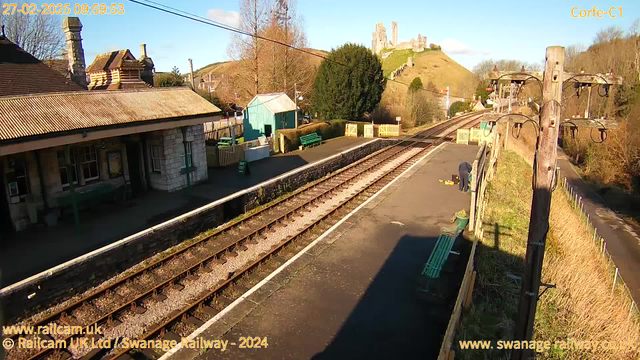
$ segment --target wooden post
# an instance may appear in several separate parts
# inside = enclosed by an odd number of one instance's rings
[[[619,270],[616,266],[616,271],[614,277],[613,283],[612,292],[614,292],[616,287],[618,275],[619,274]]]
[[[508,148],[509,132],[510,124],[507,122],[506,124],[505,122],[506,128],[504,142],[504,149],[507,150]]]
[[[519,303],[518,315],[514,340],[521,340],[530,341],[532,337],[540,283],[547,234],[549,230],[549,217],[551,201],[551,189],[557,163],[557,153],[558,131],[560,119],[565,51],[563,47],[555,46],[547,48],[545,68],[543,80],[543,101],[539,123],[539,131],[534,162],[535,183],[533,185],[533,192],[528,239],[525,260],[525,269]],[[514,350],[511,359],[516,360],[529,359],[532,355],[531,350]]]
[[[470,307],[472,301],[472,297],[476,276],[476,271],[473,271],[468,287],[466,295],[464,299],[463,305],[466,310]]]

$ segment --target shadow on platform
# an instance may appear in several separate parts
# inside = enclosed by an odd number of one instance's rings
[[[438,287],[442,292],[426,300],[423,293],[418,290],[421,272],[438,238],[404,235],[400,239],[390,255],[330,344],[321,352],[312,357],[314,360],[335,359],[436,359],[464,273],[472,243],[462,236],[457,238],[453,249],[461,255],[451,254],[443,270]]]

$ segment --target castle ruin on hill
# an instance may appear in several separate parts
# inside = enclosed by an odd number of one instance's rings
[[[398,43],[398,27],[396,22],[394,21],[391,26],[391,40],[388,40],[386,30],[383,23],[376,24],[376,29],[372,36],[372,50],[374,54],[380,54],[383,49],[394,49],[396,50],[411,49],[416,52],[420,52],[425,50],[427,46],[427,37],[418,34],[417,40],[413,38],[409,41]]]

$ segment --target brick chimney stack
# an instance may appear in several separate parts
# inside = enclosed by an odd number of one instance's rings
[[[81,37],[82,23],[78,17],[67,17],[63,19],[63,30],[65,34],[67,46],[67,58],[69,65],[69,70],[71,74],[71,79],[76,83],[86,89],[87,87],[85,63],[85,60]]]
[[[147,57],[146,44],[140,44],[141,51],[141,55],[140,57],[141,59]]]

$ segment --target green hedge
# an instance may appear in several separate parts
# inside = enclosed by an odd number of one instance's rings
[[[321,136],[323,140],[343,136],[345,132],[345,128],[346,120],[333,120],[324,122],[314,123],[298,129],[292,129],[278,130],[276,133],[276,141],[280,142],[280,134],[284,134],[286,145],[286,152],[298,149],[300,142],[299,137],[310,134],[314,132]]]

